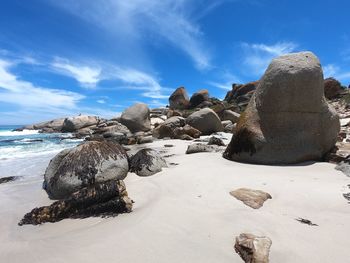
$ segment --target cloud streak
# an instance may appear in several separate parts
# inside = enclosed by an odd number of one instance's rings
[[[103,29],[122,40],[127,44],[137,45],[142,50],[144,45],[143,40],[148,40],[146,44],[152,44],[156,39],[156,42],[163,41],[173,46],[188,55],[192,60],[197,69],[202,70],[207,69],[211,67],[211,56],[205,40],[205,37],[198,24],[193,18],[201,9],[201,16],[205,15],[219,5],[219,4],[212,5],[209,1],[179,1],[165,0],[161,1],[155,0],[136,0],[132,1],[112,0],[87,1],[79,0],[67,0],[65,1],[52,1],[52,3],[96,26]],[[219,1],[220,5],[224,1]],[[205,6],[209,8],[203,8]]]

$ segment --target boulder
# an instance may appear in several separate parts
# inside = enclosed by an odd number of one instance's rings
[[[169,137],[170,138],[175,138],[175,135],[174,130],[177,128],[183,127],[184,126],[186,122],[184,118],[179,116],[173,116],[175,117],[171,117],[155,128],[152,135],[156,138],[162,139],[163,138]]]
[[[246,99],[250,98],[256,89],[259,83],[258,81],[254,81],[244,84],[232,84],[232,90],[227,92],[227,93],[224,100],[230,103],[236,100],[240,97],[245,96]]]
[[[326,98],[330,100],[335,98],[339,96],[340,95],[342,91],[342,87],[340,82],[337,80],[333,78],[328,78],[324,80],[324,93]]]
[[[234,246],[235,250],[246,263],[269,263],[269,253],[272,242],[270,238],[264,236],[262,237],[256,236],[252,234],[247,233],[243,233],[236,237],[236,241]]]
[[[126,135],[132,134],[131,133],[131,131],[124,125],[118,122],[115,121],[110,123],[106,123],[105,122],[106,126],[100,126],[94,129],[93,135],[94,134],[107,134],[122,133]]]
[[[186,89],[183,87],[179,87],[173,92],[169,98],[169,105],[170,109],[181,110],[188,108],[189,104],[189,98]]]
[[[96,125],[98,124],[100,120],[98,117],[94,116],[81,115],[79,116],[73,117],[69,117],[65,119],[64,120],[62,128],[62,132],[75,132],[83,128],[90,126]]]
[[[267,200],[272,198],[270,194],[260,190],[256,190],[245,188],[240,188],[238,189],[230,192],[231,195],[237,199],[241,201],[246,205],[252,208],[257,209],[263,206],[264,202]]]
[[[217,137],[214,136],[210,137],[210,138],[208,142],[208,145],[214,145],[221,146],[225,146],[225,144],[222,139],[221,139]]]
[[[159,153],[154,150],[150,149],[142,149],[130,158],[130,171],[135,173],[140,176],[150,176],[155,174],[161,171],[163,167],[167,167],[166,161],[159,155]]]
[[[151,130],[150,113],[150,111],[147,105],[143,103],[138,103],[128,108],[123,112],[119,121],[123,124],[132,132],[144,131],[148,131]]]
[[[209,135],[213,133],[223,131],[223,127],[221,123],[221,121],[217,114],[211,109],[207,108],[205,108],[193,113],[186,119],[186,123],[200,131],[203,135]]]
[[[194,108],[201,104],[202,103],[209,100],[209,94],[208,90],[204,89],[193,94],[190,99],[190,108]]]
[[[57,201],[48,206],[38,207],[40,208],[34,208],[31,212],[27,213],[19,223],[20,227],[22,225],[29,224],[36,225],[48,222],[54,223],[66,218],[84,218],[92,216],[114,216],[120,213],[129,213],[132,209],[132,200],[129,198],[123,181],[115,180],[110,180],[110,181],[98,183],[83,188],[73,193],[68,197],[66,199]]]
[[[62,199],[67,197],[74,192],[82,188],[93,184],[110,180],[121,180],[126,177],[129,169],[128,160],[126,153],[120,145],[111,141],[87,141],[74,148],[64,150],[54,157],[50,162],[45,172],[44,179],[44,188],[51,199]]]
[[[232,160],[252,163],[267,164],[288,164],[321,159],[335,144],[340,129],[339,118],[336,112],[326,101],[323,94],[323,75],[321,66],[317,57],[312,52],[303,52],[285,55],[277,58],[272,61],[261,80],[245,112],[241,114],[233,137],[224,154],[225,158]]]
[[[223,121],[230,120],[233,124],[237,122],[240,116],[240,114],[230,110],[225,110],[224,112],[223,110],[223,115],[222,119]]]

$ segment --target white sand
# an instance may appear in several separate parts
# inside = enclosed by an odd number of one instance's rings
[[[321,263],[349,262],[350,216],[350,205],[341,193],[350,192],[347,186],[350,182],[350,178],[334,169],[334,165],[323,163],[295,166],[268,166],[241,164],[223,159],[220,153],[201,153],[189,155],[184,155],[188,142],[171,140],[154,142],[151,146],[162,150],[164,144],[173,144],[177,147],[166,148],[174,156],[166,159],[170,162],[180,163],[176,166],[172,166],[153,176],[144,179],[130,173],[125,181],[130,196],[135,202],[133,212],[113,218],[92,218],[81,220],[68,219],[54,224],[49,223],[39,226],[16,226],[22,216],[36,206],[46,205],[51,202],[41,188],[42,179],[38,176],[16,182],[0,185],[0,263],[63,262],[115,262],[119,263],[208,262],[243,262],[233,249],[234,237],[243,232],[269,236],[273,242],[270,254],[270,262],[287,263],[323,262]],[[272,200],[268,200],[261,209],[255,210],[245,205],[231,196],[228,192],[241,186],[266,191],[272,195]],[[299,216],[310,220],[320,226],[309,226],[296,221]]]

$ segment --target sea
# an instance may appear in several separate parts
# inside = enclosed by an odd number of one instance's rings
[[[22,126],[6,125],[2,125],[0,128],[0,177],[14,176],[25,177],[37,176],[43,173],[49,162],[56,154],[65,149],[74,147],[75,146],[82,142],[82,140],[74,138],[72,134],[66,133],[53,133],[47,134],[32,130],[15,131],[13,130]]]

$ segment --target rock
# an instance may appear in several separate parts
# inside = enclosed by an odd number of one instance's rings
[[[265,192],[260,190],[256,190],[245,188],[241,188],[230,192],[230,194],[236,198],[237,199],[241,201],[248,206],[255,209],[262,207],[265,201],[272,198],[271,195]]]
[[[174,129],[174,138],[185,139],[183,138],[187,139],[190,137],[186,137],[189,136],[190,136],[192,141],[193,138],[198,138],[201,136],[201,132],[198,130],[187,124],[183,127],[179,127]],[[183,135],[188,135],[186,136],[184,137]]]
[[[302,52],[281,56],[272,61],[261,80],[247,108],[240,118],[234,135],[224,154],[226,159],[251,163],[268,164],[288,164],[321,159],[335,144],[340,127],[338,115],[332,107],[328,105],[323,95],[323,76],[320,63],[316,56],[310,52]]]
[[[330,100],[335,98],[339,96],[342,91],[342,87],[340,82],[337,80],[333,78],[328,78],[324,80],[324,94],[326,98]]]
[[[222,120],[224,121],[226,120],[230,120],[233,124],[237,122],[240,116],[240,114],[230,110],[225,110],[223,113],[223,114]]]
[[[301,218],[297,218],[296,220],[301,223],[304,224],[306,224],[312,226],[318,226],[318,225],[307,219]]]
[[[110,180],[110,181],[99,183],[83,188],[72,194],[64,200],[57,201],[48,206],[33,209],[29,214],[28,212],[19,223],[19,225],[29,224],[36,225],[48,222],[57,222],[66,218],[84,218],[92,216],[114,216],[120,213],[129,213],[132,209],[132,201],[128,196],[123,181],[115,180]]]
[[[175,138],[175,135],[174,130],[177,128],[182,127],[184,126],[186,122],[185,119],[179,116],[175,116],[170,118],[165,121],[160,125],[153,130],[153,137],[161,139],[164,138],[168,137],[171,138]]]
[[[183,140],[194,140],[194,138],[187,134],[183,134],[179,136],[178,139]]]
[[[16,180],[21,177],[17,176],[7,176],[9,177],[4,177],[0,178],[0,184],[11,182]]]
[[[221,139],[217,137],[213,136],[211,137],[210,138],[208,144],[209,145],[225,146],[225,144],[222,139]]]
[[[190,145],[189,145],[187,149],[186,154],[190,154],[204,152],[215,152],[221,150],[215,145],[210,145],[199,143],[195,143]]]
[[[259,84],[258,80],[253,82],[251,82],[241,85],[243,84],[233,84],[232,86],[232,90],[228,92],[227,92],[226,96],[224,100],[230,103],[242,103],[241,107],[239,108],[244,108],[244,104],[245,106],[247,104],[254,93]]]
[[[63,124],[62,128],[62,132],[75,132],[83,128],[90,126],[96,125],[98,124],[100,120],[98,117],[94,116],[80,115],[81,116],[71,117],[65,118]]]
[[[128,160],[126,153],[120,145],[111,141],[87,141],[74,148],[64,150],[54,157],[50,162],[45,172],[44,179],[44,188],[51,199],[62,199],[67,197],[74,192],[84,187],[109,180],[121,180],[126,177],[129,169]]]
[[[140,176],[150,176],[155,174],[161,171],[163,167],[167,167],[166,162],[159,154],[159,153],[151,149],[142,149],[130,158],[130,171],[135,173]]]
[[[252,234],[247,233],[243,233],[236,237],[236,241],[234,246],[235,250],[246,263],[269,263],[269,253],[272,242],[268,237],[259,237]]]
[[[153,137],[151,136],[141,136],[143,137],[138,137],[137,139],[137,143],[140,144],[152,143],[153,141]]]
[[[224,128],[229,125],[232,125],[233,124],[232,121],[228,120],[224,121],[221,121],[222,125]]]
[[[186,123],[200,131],[203,135],[209,135],[213,133],[223,131],[223,127],[221,123],[220,119],[216,113],[212,110],[208,108],[205,108],[193,113],[186,119]]]
[[[189,104],[189,98],[186,89],[183,87],[179,87],[173,92],[169,98],[169,105],[170,109],[181,110],[188,108]]]
[[[335,168],[335,169],[340,171],[344,173],[346,176],[350,177],[350,166],[349,161],[343,161],[339,163]]]
[[[110,123],[103,123],[107,125],[107,126],[98,127],[95,129],[94,130],[93,134],[101,134],[105,135],[106,133],[106,137],[111,137],[107,134],[121,133],[127,135],[131,134],[131,131],[124,125],[118,122],[115,121]]]
[[[125,110],[122,114],[120,120],[120,122],[124,125],[132,132],[144,131],[148,131],[151,130],[150,113],[150,111],[147,105],[143,103],[137,103],[130,107]]]
[[[176,110],[169,110],[167,114],[167,118],[169,118],[175,116],[181,116],[182,118],[182,113],[180,111]]]
[[[129,138],[126,134],[118,132],[107,132],[103,134],[103,138],[114,141],[115,142],[119,144],[123,144],[124,145],[129,143]]]
[[[190,99],[190,108],[194,108],[201,104],[202,103],[209,100],[209,94],[208,90],[204,89],[193,94]]]
[[[60,119],[56,119],[49,121],[47,121],[30,125],[27,125],[20,128],[15,129],[14,131],[33,130],[40,130],[48,132],[61,132],[62,130],[63,123],[65,119],[66,118],[58,118]]]

